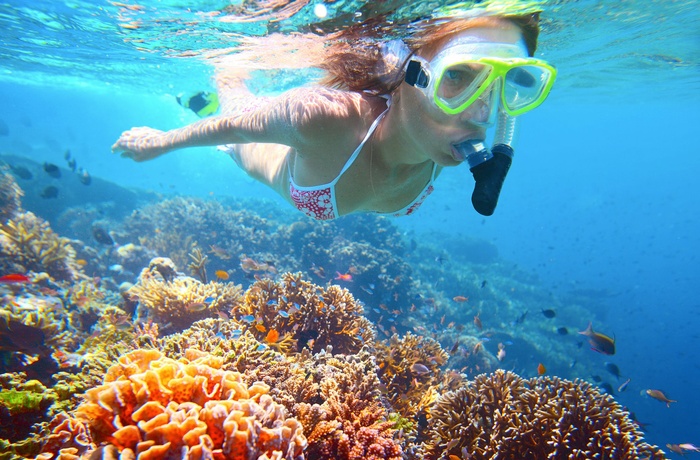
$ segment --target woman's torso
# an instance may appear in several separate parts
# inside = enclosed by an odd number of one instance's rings
[[[374,154],[381,141],[376,130],[370,134],[371,126],[375,120],[379,120],[377,128],[381,127],[381,118],[387,109],[386,102],[382,99],[374,97],[369,110],[361,119],[347,121],[344,131],[336,136],[324,136],[337,139],[337,142],[319,146],[325,153],[306,154],[287,147],[284,163],[278,170],[273,188],[292,204],[299,207],[299,202],[291,197],[290,188],[293,194],[296,188],[304,193],[308,188],[321,189],[330,184],[335,194],[333,206],[337,206],[336,215],[345,215],[356,211],[375,212],[393,214],[400,210],[404,214],[410,214],[432,190],[432,182],[442,169],[431,161],[405,168],[398,168],[399,172],[389,173],[387,169],[381,167]],[[366,140],[359,150],[355,159],[350,158],[363,141]],[[352,163],[343,171],[350,159]]]

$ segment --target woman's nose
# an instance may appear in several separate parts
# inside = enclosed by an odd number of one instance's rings
[[[493,87],[490,87],[473,103],[462,112],[461,117],[462,120],[468,122],[481,125],[490,125],[493,121],[491,116],[495,107],[493,107]]]

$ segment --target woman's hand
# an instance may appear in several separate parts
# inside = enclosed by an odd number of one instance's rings
[[[134,159],[134,161],[141,162],[153,159],[165,153],[169,150],[168,143],[165,132],[155,129],[147,127],[136,127],[122,133],[117,141],[112,147],[112,153],[120,153],[122,157]]]

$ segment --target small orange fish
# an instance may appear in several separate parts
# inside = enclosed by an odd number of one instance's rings
[[[259,323],[255,325],[255,328],[260,332],[265,332],[267,331],[266,327],[262,324]]]
[[[279,337],[279,332],[274,329],[270,329],[267,334],[265,338],[266,342],[271,343],[275,343],[278,341]]]
[[[461,460],[459,456],[453,454],[449,454],[451,455],[448,455],[449,460]]]
[[[666,403],[667,407],[670,407],[670,404],[674,402],[678,402],[675,400],[671,400],[660,390],[651,389],[647,389],[645,393],[654,399]]]
[[[474,318],[473,322],[476,328],[480,331],[483,329],[483,326],[479,316],[480,315],[478,312],[478,314],[474,316]]]
[[[540,376],[545,374],[546,372],[546,367],[541,363],[539,363],[537,367],[537,372]]]
[[[215,274],[218,279],[224,280],[224,281],[229,279],[229,275],[227,271],[223,270],[217,270],[216,269]]]
[[[352,282],[353,280],[353,278],[351,274],[350,273],[340,274],[342,273],[336,271],[336,277],[333,279],[338,280],[339,280],[347,282]]]
[[[460,303],[467,302],[469,299],[469,297],[459,295],[454,297],[453,296],[453,301]]]
[[[83,267],[87,265],[89,263],[84,259],[78,259],[75,261],[79,266]]]

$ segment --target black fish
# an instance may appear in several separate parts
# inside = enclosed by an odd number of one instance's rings
[[[21,166],[11,166],[11,169],[14,174],[18,177],[25,180],[29,180],[33,178],[33,175],[29,169],[25,167]]]
[[[602,381],[602,379],[601,377],[597,375],[593,375],[592,378],[594,382],[598,383]]]
[[[99,243],[105,245],[114,246],[115,242],[107,231],[103,228],[99,226],[93,226],[92,230],[93,238]]]
[[[560,335],[567,335],[568,333],[568,329],[565,327],[560,327],[557,329],[557,333]]]
[[[75,172],[77,167],[77,164],[75,159],[71,159],[67,161],[68,166],[71,171]]]
[[[543,315],[547,318],[553,318],[556,316],[556,312],[554,310],[550,309],[544,309],[542,310],[541,310]]]
[[[82,184],[86,185],[90,185],[91,183],[91,177],[88,172],[84,169],[81,169],[79,173],[79,179]]]
[[[620,369],[619,370],[618,366],[613,363],[607,361],[604,365],[606,370],[616,377],[618,380],[621,376]]]
[[[514,322],[514,324],[521,324],[524,322],[527,315],[528,311],[524,311]]]
[[[483,280],[481,283],[480,287],[482,288],[486,287],[487,283],[488,285],[487,280]]]
[[[50,199],[57,198],[59,194],[59,190],[57,187],[53,186],[48,186],[40,193],[40,197],[46,199]]]
[[[608,394],[611,395],[614,395],[614,391],[612,386],[611,384],[607,382],[604,382],[598,386]]]
[[[61,172],[57,165],[51,163],[45,162],[43,167],[45,172],[52,177],[56,178],[60,178],[61,176]]]

